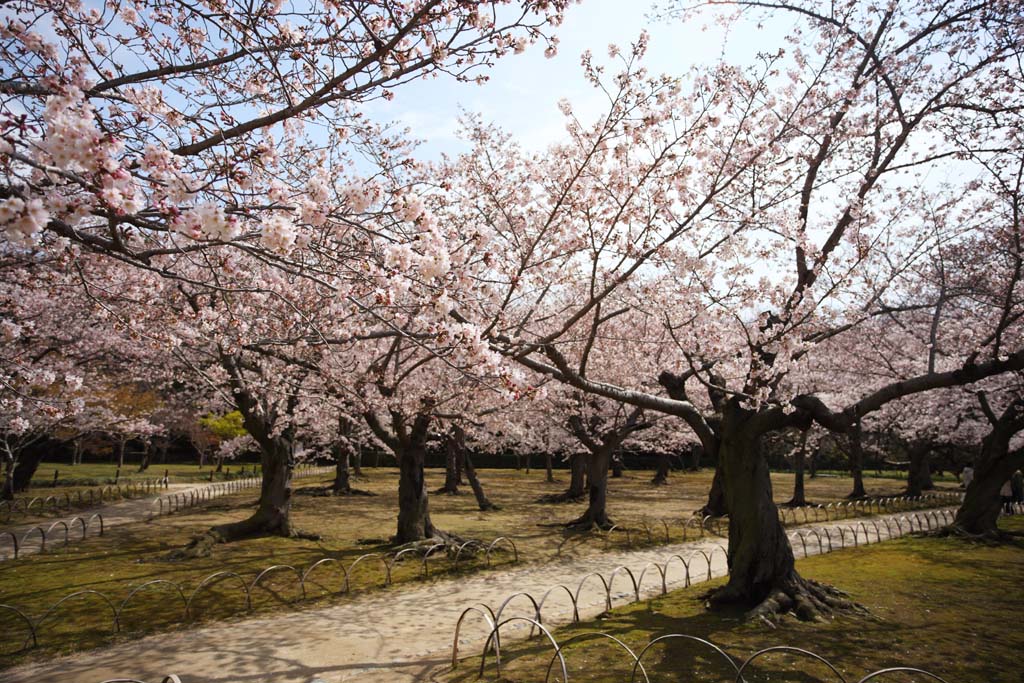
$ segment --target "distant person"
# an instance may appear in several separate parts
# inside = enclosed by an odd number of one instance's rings
[[[1012,514],[1012,504],[1013,500],[1012,489],[1012,480],[1008,479],[1003,485],[1000,491],[1001,500],[1004,512],[1007,514]]]
[[[973,481],[974,473],[973,467],[969,466],[965,466],[961,473],[961,480],[962,486],[965,490]]]

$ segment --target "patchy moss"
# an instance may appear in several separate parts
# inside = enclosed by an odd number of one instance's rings
[[[562,643],[580,634],[600,631],[611,634],[638,652],[651,640],[670,633],[683,633],[712,641],[739,661],[763,648],[786,645],[810,650],[828,659],[847,680],[858,680],[871,671],[894,666],[912,666],[929,670],[951,681],[1009,683],[1021,680],[1021,653],[1024,637],[1019,628],[1024,602],[1019,583],[1024,575],[1024,540],[1000,545],[972,543],[960,539],[916,536],[797,561],[802,575],[841,587],[871,612],[867,617],[846,615],[820,624],[787,619],[776,629],[743,620],[741,613],[707,613],[699,596],[723,580],[671,593],[665,597],[618,609],[595,620],[555,631],[555,639]],[[642,661],[652,681],[691,680],[712,683],[736,681],[723,659],[707,648],[680,638],[655,645]],[[597,683],[628,681],[633,659],[608,639],[596,638],[569,645],[565,652],[571,679]],[[836,680],[835,675],[813,660],[775,652],[757,659],[743,675],[749,681],[818,682]],[[554,650],[537,639],[503,647],[502,681],[519,683],[542,681]],[[479,655],[465,659],[459,668],[442,678],[450,683],[476,680]],[[1006,530],[1024,531],[1022,518],[1003,519]],[[492,659],[487,680],[495,680]]]
[[[149,522],[111,528],[103,538],[93,537],[46,554],[0,563],[0,603],[21,607],[36,619],[54,602],[74,591],[97,589],[118,603],[135,587],[156,579],[182,584],[187,597],[203,578],[217,571],[234,571],[248,582],[270,565],[290,565],[302,571],[323,557],[335,557],[349,564],[361,554],[391,551],[387,539],[394,533],[397,504],[397,468],[363,468],[368,477],[353,480],[356,486],[379,494],[373,497],[324,497],[297,495],[293,497],[293,521],[297,529],[321,534],[321,541],[264,537],[215,546],[210,557],[172,563],[165,560],[169,550],[186,545],[193,534],[218,524],[246,517],[255,505],[255,489],[217,499],[203,506]],[[566,488],[568,471],[556,471],[557,482],[546,483],[544,471],[482,470],[480,476],[489,498],[503,507],[500,511],[480,512],[467,485],[460,496],[431,495],[431,515],[436,526],[464,537],[489,540],[501,536],[513,536],[522,561],[542,561],[557,555],[588,554],[626,545],[626,534],[613,534],[608,542],[603,535],[575,533],[553,526],[578,516],[586,503],[538,504],[538,496]],[[183,602],[173,589],[162,584],[137,593],[123,614],[122,635],[113,636],[110,608],[95,594],[66,602],[40,632],[40,649],[1,658],[0,667],[32,658],[93,647],[144,632],[182,628]],[[668,486],[649,486],[650,472],[627,472],[624,477],[609,479],[609,512],[617,522],[634,524],[647,517],[655,541],[664,540],[660,518],[681,521],[704,503],[713,471],[670,474]],[[286,570],[268,575],[252,598],[256,612],[296,609],[325,600],[335,600],[343,581],[338,573],[322,566],[311,577],[306,601],[297,603],[297,584]],[[227,578],[198,596],[192,613],[196,620],[244,617],[244,592],[235,578]],[[852,486],[849,478],[808,479],[808,497],[818,502],[840,501]],[[384,581],[384,570],[378,562],[361,564],[350,578],[352,591],[377,590]],[[19,646],[25,629],[11,614],[0,613],[0,651],[7,653]],[[417,561],[399,565],[393,574],[395,583],[420,579],[421,567]],[[794,477],[778,473],[772,476],[777,499],[788,500]],[[899,482],[867,479],[868,491],[887,496],[899,491]],[[444,470],[427,470],[428,488],[434,490],[443,484]],[[323,486],[330,478],[296,479],[295,488]],[[431,562],[431,575],[450,569],[440,556]],[[682,526],[669,527],[673,542],[682,541]],[[481,561],[466,563],[466,571],[479,570]],[[632,542],[646,542],[646,534],[633,534]]]

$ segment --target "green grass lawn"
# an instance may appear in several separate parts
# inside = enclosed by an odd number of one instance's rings
[[[901,666],[921,667],[955,683],[1020,683],[1022,676],[1024,594],[1020,591],[1024,570],[1024,540],[1001,545],[977,544],[954,538],[908,537],[899,540],[800,560],[797,568],[805,576],[840,587],[870,611],[867,616],[842,615],[824,622],[806,623],[785,617],[776,629],[743,620],[740,613],[709,613],[700,597],[720,580],[615,610],[592,621],[554,631],[559,643],[583,633],[602,632],[615,636],[637,652],[655,638],[675,632],[696,636],[715,643],[740,662],[762,648],[784,645],[810,650],[829,660],[850,682],[878,669]],[[656,644],[642,659],[652,683],[666,681],[733,682],[725,661],[706,648],[681,638]],[[572,643],[564,650],[571,680],[599,683],[628,681],[633,659],[609,640],[602,638]],[[774,652],[756,660],[744,674],[746,681],[829,682],[839,679],[813,660]],[[542,681],[554,650],[539,639],[503,646],[502,681],[521,683]],[[475,680],[480,660],[478,651],[444,679],[451,683]],[[1024,519],[1004,519],[1006,529],[1024,533]],[[928,679],[899,674],[883,679],[903,683]],[[495,680],[493,657],[485,680]]]
[[[238,477],[243,470],[250,475],[259,471],[259,465],[250,463],[225,464],[223,473],[214,473],[215,467],[211,465],[200,468],[194,464],[153,464],[144,472],[138,472],[138,463],[128,462],[121,470],[118,480],[122,482],[161,478],[167,473],[171,482],[186,483],[209,481],[212,472],[215,482]],[[30,490],[35,496],[53,488],[54,472],[58,474],[58,486],[89,485],[105,485],[114,483],[118,468],[116,463],[85,463],[73,466],[66,463],[44,462],[39,466],[32,480]]]
[[[156,578],[180,584],[187,595],[205,577],[217,571],[234,571],[250,582],[264,567],[285,563],[301,570],[327,555],[350,562],[364,553],[390,551],[387,539],[394,533],[398,474],[395,468],[366,469],[367,478],[354,483],[378,495],[371,497],[321,497],[302,495],[302,490],[326,483],[330,478],[297,480],[292,514],[297,528],[322,534],[322,541],[262,537],[216,547],[211,557],[179,562],[165,561],[170,550],[183,546],[195,533],[218,523],[244,518],[254,506],[256,490],[228,496],[193,510],[139,524],[111,528],[103,538],[91,537],[68,548],[0,564],[0,604],[18,605],[35,617],[64,596],[79,590],[98,590],[119,602],[135,587]],[[547,483],[543,471],[481,470],[480,475],[489,498],[503,509],[481,514],[467,486],[459,496],[432,495],[430,504],[434,525],[465,537],[490,540],[500,536],[514,536],[522,561],[543,561],[559,554],[602,552],[606,542],[601,535],[569,533],[549,525],[570,520],[583,512],[583,503],[553,505],[536,502],[539,495],[564,490],[569,473],[558,470],[556,482]],[[659,518],[680,522],[703,504],[713,474],[710,469],[695,473],[673,472],[667,486],[651,487],[651,472],[633,471],[610,481],[609,512],[618,523],[634,524],[645,517],[660,535]],[[112,641],[109,609],[96,595],[71,600],[61,608],[62,618],[48,622],[40,635],[40,649],[1,659],[0,667],[28,658],[100,645]],[[144,631],[177,628],[181,623],[181,599],[165,583],[140,593],[125,611],[122,639]],[[230,617],[245,613],[243,595],[233,579],[217,585],[196,602],[194,613],[199,620]],[[292,609],[299,595],[293,578],[284,572],[266,577],[265,590],[256,590],[253,601],[257,611]],[[807,480],[808,499],[824,503],[842,499],[851,488],[851,480],[831,477]],[[377,590],[385,576],[378,564],[360,565],[352,579],[353,591]],[[320,599],[339,600],[340,576],[326,574],[311,587],[306,606]],[[17,649],[20,627],[13,616],[0,614],[0,650]],[[867,479],[870,493],[892,496],[902,488],[899,481]],[[791,495],[793,475],[775,474],[776,499],[786,501]],[[418,563],[397,566],[394,579],[397,583],[420,578]],[[443,485],[443,470],[427,470],[428,487],[432,491]],[[432,572],[446,571],[448,563],[440,557],[432,565]],[[612,534],[612,545],[625,545],[625,535]],[[682,541],[681,525],[672,529],[672,541]]]

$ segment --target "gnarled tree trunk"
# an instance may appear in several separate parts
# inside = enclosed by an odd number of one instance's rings
[[[428,495],[424,470],[426,453],[423,447],[409,446],[401,448],[396,452],[399,468],[399,508],[396,534],[393,541],[402,544],[432,538],[436,533],[430,518]]]
[[[656,471],[651,481],[651,485],[666,485],[670,469],[670,457],[667,453],[661,452],[658,456]]]
[[[579,517],[569,522],[567,526],[589,528],[595,526],[604,529],[610,528],[613,524],[606,512],[608,474],[611,458],[611,448],[603,447],[591,453],[588,459],[588,479],[587,483],[588,505],[586,511]]]
[[[812,619],[841,603],[837,591],[802,578],[796,571],[793,552],[773,501],[771,480],[767,463],[761,452],[761,439],[764,434],[777,428],[761,414],[740,407],[735,399],[730,399],[724,408],[719,457],[729,518],[729,582],[710,596],[712,605],[737,604],[753,608],[751,615],[771,619],[775,614],[791,610],[801,619]]]
[[[927,444],[913,444],[910,449],[909,458],[908,478],[906,495],[913,497],[921,496],[923,492],[934,489],[934,484],[931,477],[929,455],[929,448]]]
[[[863,480],[863,467],[864,457],[861,426],[858,421],[851,429],[849,437],[850,441],[850,459],[851,471],[853,478],[853,488],[847,498],[854,499],[866,497],[866,493]]]
[[[1024,466],[1024,448],[1009,452],[1010,440],[1024,428],[1024,402],[1013,402],[998,418],[992,411],[983,394],[979,394],[983,409],[992,427],[983,440],[974,467],[974,476],[966,490],[965,495],[952,526],[952,530],[971,535],[994,536],[998,534],[997,522],[1000,514],[1001,504],[1000,489],[1016,470]]]
[[[794,456],[794,490],[792,499],[786,504],[791,507],[806,506],[804,474],[806,457],[807,430],[801,433],[800,446]]]

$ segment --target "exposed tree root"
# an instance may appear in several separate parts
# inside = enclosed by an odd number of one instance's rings
[[[319,497],[344,496],[376,496],[377,494],[366,490],[351,488],[340,490],[335,490],[331,485],[326,486],[312,487],[305,487],[295,491],[295,495],[301,495]]]
[[[867,609],[851,600],[847,594],[831,586],[796,576],[770,592],[758,605],[746,612],[746,618],[750,620],[758,620],[773,627],[783,615],[789,613],[802,621],[817,621],[842,612],[861,614],[867,614]],[[703,595],[709,608],[714,609],[749,604],[749,598],[743,595],[736,589],[728,585]]]
[[[549,494],[538,497],[537,502],[542,503],[556,503],[577,502],[582,501],[585,497],[585,493],[580,491],[579,495],[569,491],[565,491],[557,494]]]
[[[565,529],[580,530],[590,530],[595,528],[606,531],[610,529],[614,526],[614,522],[610,519],[606,517],[602,519],[596,520],[589,514],[585,514],[562,525]]]
[[[247,520],[216,526],[195,535],[184,547],[172,551],[164,558],[170,561],[180,561],[211,556],[215,545],[252,538],[272,536],[320,541],[322,536],[314,533],[297,530],[284,519],[274,523],[267,523],[260,520],[257,515]]]
[[[461,492],[457,488],[453,489],[446,486],[442,486],[432,492],[432,495],[461,495]]]

